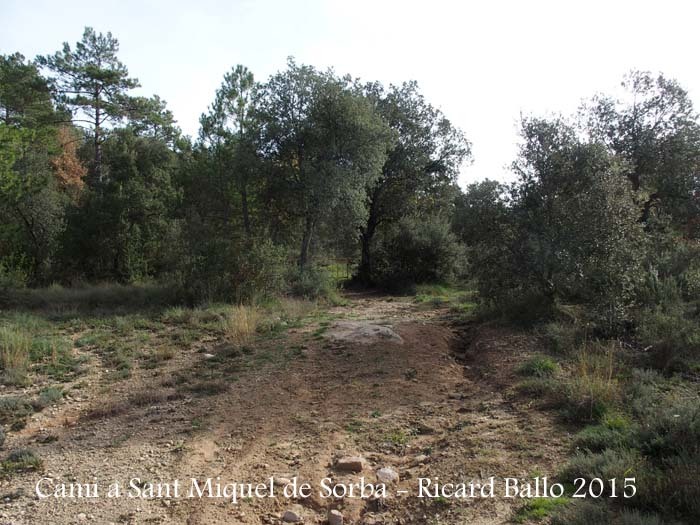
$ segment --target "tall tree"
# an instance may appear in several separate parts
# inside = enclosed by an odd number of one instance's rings
[[[249,183],[256,159],[255,146],[251,138],[253,124],[252,111],[252,99],[256,85],[253,74],[245,66],[237,65],[230,72],[226,73],[212,105],[207,113],[201,116],[201,137],[213,151],[220,169],[224,170],[240,195],[243,226],[247,237],[251,232],[251,225],[249,199]]]
[[[121,121],[128,113],[131,108],[131,101],[127,91],[139,86],[138,80],[129,77],[127,67],[116,58],[119,47],[118,40],[109,32],[105,35],[86,27],[82,38],[73,49],[68,43],[63,43],[63,49],[53,55],[37,57],[37,61],[55,74],[55,85],[58,101],[72,110],[72,122],[77,125],[88,126],[92,134],[94,153],[92,173],[97,182],[103,182],[102,147],[105,138],[106,128],[109,124]]]
[[[418,197],[438,196],[444,189],[454,183],[461,164],[470,156],[470,145],[461,132],[453,126],[443,114],[428,103],[418,89],[417,82],[408,82],[399,87],[393,86],[387,91],[378,83],[366,85],[365,92],[389,127],[398,135],[398,139],[389,150],[379,177],[369,180],[366,188],[367,218],[360,228],[361,260],[357,276],[364,282],[372,281],[372,244],[378,228],[396,221],[405,216],[418,204]],[[438,203],[432,202],[430,207],[435,207]]]
[[[261,150],[268,160],[275,184],[284,194],[284,204],[301,222],[301,238],[299,254],[299,266],[303,271],[308,265],[311,244],[320,222],[342,202],[354,215],[348,219],[355,221],[364,213],[364,187],[379,176],[388,149],[395,138],[367,98],[346,78],[338,78],[331,72],[320,72],[309,66],[299,66],[290,60],[287,70],[273,76],[262,88],[256,116],[260,119],[262,143]]]
[[[7,267],[20,267],[34,284],[48,278],[52,256],[56,248],[58,237],[63,228],[63,218],[66,202],[65,196],[57,184],[58,171],[54,163],[58,159],[62,149],[61,135],[54,122],[62,116],[55,112],[47,82],[40,74],[34,63],[26,61],[22,55],[16,54],[0,57],[0,265]]]
[[[654,76],[647,72],[634,71],[625,78],[622,84],[628,95],[621,100],[603,96],[595,97],[589,107],[584,108],[587,128],[593,138],[602,142],[614,153],[624,159],[628,165],[626,172],[641,207],[640,222],[647,223],[655,209],[669,215],[679,224],[686,224],[698,218],[697,196],[700,191],[700,127],[697,114],[687,93],[677,82],[662,75]]]
[[[53,123],[55,114],[48,83],[40,74],[37,66],[33,63],[25,60],[24,56],[18,53],[10,55],[0,55],[0,118],[7,125],[23,126],[33,128]]]

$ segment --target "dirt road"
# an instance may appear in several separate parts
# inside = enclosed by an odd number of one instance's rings
[[[466,342],[445,319],[446,309],[421,307],[411,300],[359,294],[349,297],[349,305],[330,309],[325,321],[287,330],[282,339],[256,342],[253,349],[240,354],[219,340],[198,340],[159,369],[140,369],[120,383],[106,383],[101,377],[108,372],[92,365],[81,389],[60,405],[36,415],[22,431],[7,440],[12,448],[31,447],[44,462],[39,472],[22,473],[2,483],[4,503],[0,511],[0,523],[140,523],[235,524],[280,523],[296,514],[307,523],[326,523],[329,509],[338,509],[346,523],[384,523],[487,524],[506,523],[523,501],[500,498],[417,498],[419,477],[446,483],[470,482],[485,483],[491,476],[523,478],[554,474],[566,454],[567,433],[547,414],[533,408],[513,391],[515,364],[533,350],[531,340],[519,334],[483,328]],[[236,505],[228,498],[187,498],[193,478],[204,484],[208,477],[214,483],[265,483],[274,476],[276,497],[247,497],[244,490]],[[402,340],[380,336],[365,343],[334,337],[339,319],[388,327]],[[324,486],[377,483],[377,469],[389,476],[385,498],[328,497]],[[310,497],[286,498],[279,493],[293,478],[312,487]],[[362,458],[360,473],[339,469],[337,461],[345,456]],[[56,497],[80,484],[84,494],[95,485],[98,497]],[[182,376],[203,377],[198,389],[183,389]],[[107,497],[117,482],[122,490],[118,497]],[[173,480],[180,480],[180,498],[173,495]],[[42,478],[41,491],[50,497],[37,498],[36,483]],[[206,383],[215,373],[219,381]]]

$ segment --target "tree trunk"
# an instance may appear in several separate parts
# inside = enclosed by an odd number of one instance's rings
[[[303,236],[301,246],[299,261],[299,269],[303,272],[307,268],[308,264],[310,247],[314,228],[315,224],[315,220],[307,217]]]
[[[102,157],[100,141],[101,138],[100,133],[100,121],[101,115],[99,101],[99,93],[95,92],[95,118],[94,141],[95,152],[94,153],[95,173],[95,177],[98,183],[102,183],[102,174],[101,165]]]
[[[357,275],[359,281],[366,284],[370,284],[372,280],[372,266],[371,249],[372,235],[366,229],[362,229],[360,234],[361,246],[361,259]]]
[[[357,275],[359,281],[365,284],[372,284],[372,259],[371,246],[379,221],[375,204],[376,199],[372,199],[372,203],[370,205],[369,214],[366,226],[360,229],[361,253],[361,260],[358,268]]]

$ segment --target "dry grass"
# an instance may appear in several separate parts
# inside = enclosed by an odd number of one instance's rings
[[[305,299],[289,298],[282,298],[280,301],[280,307],[283,317],[288,320],[297,321],[312,314],[317,308],[317,303]]]
[[[579,351],[577,359],[571,371],[571,377],[566,383],[566,394],[573,417],[591,421],[599,419],[607,412],[620,402],[621,394],[621,388],[617,378],[615,357],[617,348],[617,342],[612,342],[604,346],[589,347],[585,346]]]
[[[232,307],[225,317],[222,322],[222,329],[227,338],[232,342],[236,344],[244,344],[250,341],[254,336],[262,319],[262,314],[256,307],[240,305]]]
[[[106,419],[116,417],[135,409],[171,402],[181,399],[182,395],[177,392],[168,394],[160,390],[160,392],[148,389],[144,389],[136,392],[130,396],[127,400],[107,402],[81,415],[81,419],[86,420]]]
[[[162,362],[167,361],[171,359],[175,356],[175,352],[173,348],[169,346],[163,345],[156,347],[153,353],[154,359],[158,362]]]
[[[0,328],[0,366],[2,366],[5,381],[9,383],[21,383],[24,379],[26,375],[29,363],[29,358],[32,341],[30,335],[25,332],[8,327]]]

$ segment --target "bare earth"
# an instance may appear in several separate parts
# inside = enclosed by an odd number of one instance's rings
[[[286,510],[293,510],[307,523],[326,523],[329,509],[339,509],[346,523],[506,524],[522,504],[522,499],[478,498],[456,500],[417,498],[418,478],[439,479],[440,483],[483,482],[491,476],[525,478],[556,473],[571,443],[565,428],[512,389],[517,380],[514,367],[536,349],[536,343],[524,335],[495,328],[481,328],[467,338],[446,321],[447,309],[427,309],[407,300],[360,294],[348,296],[350,305],[331,309],[330,314],[342,322],[320,331],[318,323],[287,331],[284,346],[298,349],[294,359],[276,360],[273,342],[256,342],[255,353],[267,357],[257,367],[236,367],[238,356],[220,365],[230,377],[227,390],[210,396],[179,391],[176,376],[203,373],[211,356],[226,350],[221,340],[200,340],[158,369],[136,369],[129,379],[107,384],[97,360],[91,359],[82,390],[55,406],[35,415],[22,431],[9,434],[5,449],[31,447],[43,461],[42,471],[18,474],[1,485],[0,524],[124,523],[243,524],[280,523]],[[186,496],[192,479],[220,478],[222,483],[240,482],[263,483],[271,477],[310,483],[314,490],[310,498],[246,498],[234,505],[228,498],[152,498],[106,497],[109,484],[120,482],[125,493],[132,477],[145,482],[170,482],[179,478]],[[331,477],[334,483],[377,483],[376,470],[388,466],[401,476],[397,483],[389,483],[386,499],[321,498],[321,479]],[[35,483],[44,476],[54,483],[98,483],[99,498],[36,498]],[[357,456],[365,459],[362,472],[341,472],[335,467],[338,457]],[[346,334],[359,326],[361,338],[355,341]]]

